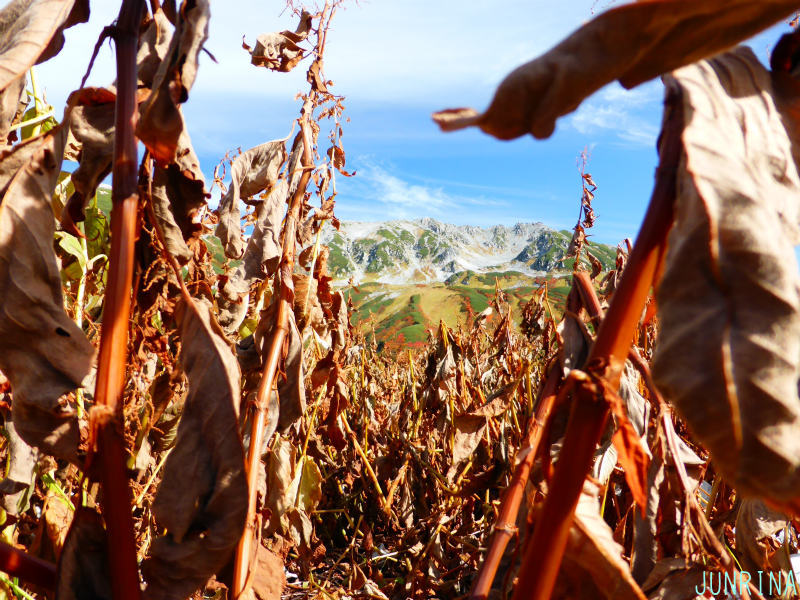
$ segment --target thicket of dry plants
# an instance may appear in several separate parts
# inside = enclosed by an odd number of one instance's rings
[[[289,5],[299,25],[243,44],[254,67],[286,72],[303,64],[309,85],[289,135],[223,159],[213,177],[223,196],[215,211],[180,110],[191,94],[211,14],[207,0],[170,2],[123,0],[118,20],[104,30],[117,52],[117,79],[110,87],[76,89],[59,121],[38,96],[32,66],[59,53],[65,29],[88,19],[88,0],[14,0],[0,14],[0,257],[0,395],[4,423],[0,594],[22,598],[372,598],[696,598],[709,573],[723,574],[741,597],[796,594],[790,556],[798,547],[795,516],[800,508],[800,276],[792,248],[800,241],[800,191],[797,106],[800,35],[791,32],[777,45],[768,71],[747,48],[729,48],[799,9],[797,0],[655,0],[620,6],[596,17],[551,51],[509,74],[486,113],[456,108],[433,116],[446,131],[474,125],[499,138],[551,135],[556,119],[613,79],[630,87],[661,75],[667,90],[654,193],[638,239],[619,248],[616,269],[606,274],[584,247],[596,186],[583,161],[580,216],[569,251],[575,266],[565,306],[554,306],[544,286],[529,299],[518,327],[500,288],[491,307],[455,331],[441,324],[425,350],[388,356],[350,325],[347,296],[333,287],[319,230],[335,226],[336,177],[346,176],[343,101],[325,77],[323,58],[338,0],[308,9]],[[111,215],[98,202],[97,187],[110,172],[113,182]],[[214,235],[231,261],[214,262],[206,241]],[[760,571],[770,579],[741,584],[744,575]],[[65,173],[64,159],[79,165]]]

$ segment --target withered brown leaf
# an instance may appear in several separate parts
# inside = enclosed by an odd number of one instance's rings
[[[616,79],[628,89],[657,76],[724,50],[785,18],[798,8],[797,0],[700,0],[689,2],[678,0],[650,0],[631,3],[611,9],[590,21],[544,55],[513,70],[499,86],[488,109],[482,115],[471,109],[452,109],[436,113],[433,118],[446,132],[474,125],[498,139],[511,139],[530,133],[538,138],[547,138],[553,133],[556,119],[575,110],[585,98]]]
[[[168,50],[153,79],[153,92],[141,107],[141,115],[136,128],[136,134],[159,163],[165,164],[174,161],[179,148],[179,140],[185,128],[179,105],[186,101],[197,74],[198,56],[208,36],[208,26],[210,11],[208,0],[193,0],[184,2],[179,13],[179,19]]]
[[[238,418],[240,399],[240,375],[235,356],[205,302],[183,300],[177,310],[182,346],[180,360],[189,382],[189,390],[178,430],[176,444],[164,467],[164,475],[152,507],[157,521],[168,533],[154,541],[150,557],[144,563],[143,572],[148,583],[146,597],[153,599],[182,599],[188,597],[228,560],[244,529],[247,507],[247,487],[243,449],[238,429]]]
[[[287,159],[285,140],[274,140],[252,148],[241,154],[234,159],[231,166],[231,185],[220,201],[219,212],[219,223],[216,230],[217,237],[221,240],[226,256],[237,259],[242,257],[245,248],[241,233],[239,201],[248,199],[257,194],[276,185],[280,168]],[[277,239],[280,222],[269,222],[270,235],[264,239],[264,243],[272,242],[267,249],[270,259],[280,254],[279,245]],[[274,205],[279,199],[270,194],[270,208],[266,213],[271,216],[274,211]]]
[[[178,148],[174,162],[166,166],[155,164],[153,176],[152,195],[153,211],[164,236],[164,242],[168,251],[181,263],[189,262],[193,254],[186,241],[194,236],[200,236],[201,226],[195,222],[195,217],[200,208],[206,204],[205,180],[197,157],[185,126],[178,139]],[[183,118],[179,115],[182,123]]]
[[[312,15],[304,10],[300,17],[300,22],[294,32],[286,30],[282,31],[262,34],[257,37],[256,45],[253,49],[243,41],[242,47],[251,54],[251,64],[258,66],[263,66],[274,71],[289,72],[303,59],[303,49],[296,44],[306,39],[311,28]]]
[[[78,162],[78,167],[71,173],[71,180],[75,191],[66,204],[66,214],[61,217],[62,223],[76,222],[84,220],[84,208],[88,200],[93,197],[100,182],[110,173],[113,149],[114,133],[114,119],[116,96],[114,92],[105,88],[84,88],[71,94],[69,104],[74,105],[69,122],[69,136],[65,153],[66,159]]]
[[[108,541],[102,518],[95,510],[85,507],[78,507],[73,518],[59,561],[56,596],[57,600],[83,600],[89,598],[97,600],[111,600],[112,596],[110,574]]]
[[[3,90],[25,73],[33,65],[55,56],[60,50],[64,42],[62,30],[72,25],[88,21],[89,13],[89,0],[14,0],[6,5],[0,12],[0,90]]]
[[[736,547],[737,553],[740,558],[742,569],[750,572],[780,570],[781,567],[791,567],[784,552],[776,552],[777,546],[771,538],[783,530],[789,523],[789,518],[784,514],[772,509],[759,499],[743,499],[740,505],[735,524]]]
[[[79,437],[76,415],[59,401],[62,396],[78,388],[91,369],[94,351],[83,332],[65,313],[60,275],[53,246],[55,222],[51,206],[51,195],[58,178],[66,135],[64,127],[57,127],[49,132],[17,146],[0,160],[0,189],[5,189],[0,206],[0,368],[10,381],[13,393],[13,419],[18,433],[26,442],[60,458],[76,461]]]
[[[676,218],[670,237],[665,269],[656,294],[662,328],[654,357],[653,374],[664,396],[675,404],[698,440],[710,451],[717,467],[738,492],[782,501],[796,497],[800,491],[800,403],[797,388],[800,357],[800,276],[793,250],[799,236],[800,181],[791,143],[774,100],[771,77],[750,49],[744,47],[677,71],[666,79],[686,116],[682,137],[683,153],[676,176]]]
[[[278,429],[284,431],[298,420],[303,414],[305,410],[305,396],[302,339],[296,324],[293,312],[289,312],[288,322],[289,330],[286,337],[285,348],[287,353],[285,358],[284,371],[278,378],[278,394],[280,402]],[[257,329],[254,335],[255,347],[263,360],[275,327],[275,308],[277,303],[273,302],[268,308],[262,311]]]
[[[568,585],[580,585],[581,579],[588,577],[598,592],[607,598],[645,600],[645,596],[631,575],[629,566],[622,556],[623,548],[613,539],[613,532],[600,514],[600,504],[598,498],[598,486],[587,480],[575,511],[573,525],[570,531],[562,567],[561,583]]]

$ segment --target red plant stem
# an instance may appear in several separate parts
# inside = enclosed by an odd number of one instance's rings
[[[599,326],[603,316],[602,309],[599,299],[596,294],[589,274],[585,271],[573,271],[573,284],[577,289],[581,298],[581,302],[595,327]]]
[[[0,571],[14,577],[18,577],[28,583],[50,590],[55,590],[57,571],[55,565],[36,557],[31,556],[21,550],[3,542],[0,542]]]
[[[117,60],[117,89],[115,115],[115,133],[112,175],[111,255],[104,306],[95,396],[98,409],[93,418],[96,429],[97,457],[100,464],[100,476],[103,489],[103,511],[109,542],[110,578],[114,600],[138,600],[140,596],[139,578],[132,512],[132,497],[127,478],[123,428],[122,399],[125,383],[135,241],[138,227],[137,164],[137,144],[134,134],[136,114],[137,65],[136,60],[139,26],[144,7],[144,0],[123,0],[114,34]]]
[[[683,126],[679,95],[673,92],[667,99],[666,120],[662,135],[662,153],[653,196],[627,265],[587,361],[587,369],[602,373],[612,389],[616,388],[648,295],[666,248],[668,234],[672,224],[676,174],[681,148],[680,136]],[[513,600],[547,600],[551,596],[565,549],[574,511],[598,441],[604,429],[608,414],[605,402],[574,402],[568,424],[564,442],[547,497],[534,534],[529,542],[520,570]]]
[[[256,536],[257,489],[261,459],[260,450],[264,440],[269,395],[275,385],[275,379],[289,327],[289,316],[293,302],[293,290],[290,286],[295,261],[296,228],[299,212],[311,174],[313,163],[308,120],[311,114],[311,105],[307,102],[304,106],[301,120],[304,148],[302,163],[304,169],[293,197],[286,217],[281,261],[276,276],[276,290],[280,295],[277,309],[275,325],[266,356],[255,404],[256,411],[253,416],[247,465],[248,488],[249,492],[247,522],[236,552],[232,593],[234,599],[238,598],[245,589],[248,580],[250,558]]]
[[[516,520],[530,472],[535,460],[545,427],[556,400],[558,384],[561,378],[559,366],[557,362],[551,366],[544,384],[536,414],[531,421],[526,437],[525,456],[517,465],[504,495],[495,525],[491,544],[473,586],[469,600],[485,600],[488,596],[502,557],[509,542],[516,532]]]

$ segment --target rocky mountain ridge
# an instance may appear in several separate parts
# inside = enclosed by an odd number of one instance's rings
[[[352,279],[356,283],[372,281],[389,284],[443,282],[460,273],[513,272],[535,277],[567,267],[564,258],[571,239],[571,232],[554,230],[541,223],[518,223],[512,226],[497,225],[492,227],[460,226],[443,223],[431,218],[414,220],[398,220],[382,222],[342,222],[339,232],[329,226],[323,230],[321,241],[330,248],[329,269],[336,279]],[[616,254],[614,247],[589,242],[589,251],[607,268],[613,268]]]

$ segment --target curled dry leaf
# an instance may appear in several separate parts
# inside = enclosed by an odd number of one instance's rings
[[[20,108],[27,106],[27,96],[23,102],[22,97],[26,83],[26,75],[21,75],[0,92],[0,147],[7,144],[9,134],[13,123],[21,117]]]
[[[254,555],[249,562],[254,565],[251,571],[251,578],[249,587],[240,595],[241,600],[281,600],[281,595],[286,583],[286,578],[283,559],[261,544],[254,544]]]
[[[185,241],[200,235],[201,229],[195,218],[199,210],[206,202],[205,182],[198,158],[193,149],[188,133],[184,127],[179,137],[175,160],[167,166],[156,164],[153,175],[152,196],[154,214],[164,235],[164,242],[169,252],[181,263],[187,263],[194,254]],[[182,124],[184,118],[179,114]]]
[[[243,450],[238,431],[238,418],[240,398],[240,373],[234,354],[206,304],[184,299],[177,309],[182,345],[180,361],[189,382],[189,390],[178,430],[176,444],[164,466],[164,475],[152,507],[157,522],[168,531],[166,535],[154,541],[151,554],[143,566],[143,572],[148,583],[147,598],[181,600],[189,596],[223,566],[229,558],[244,528],[247,508],[247,488]]]
[[[322,306],[319,301],[317,280],[302,273],[295,273],[293,280],[295,290],[294,307],[293,307],[298,330],[303,334],[309,326],[323,339],[327,338],[328,326]]]
[[[60,275],[53,247],[55,221],[51,206],[51,195],[59,176],[66,133],[63,127],[58,127],[45,134],[17,146],[0,160],[0,189],[5,189],[0,206],[0,368],[10,381],[13,393],[13,420],[18,433],[26,442],[60,458],[76,461],[79,438],[77,420],[73,412],[61,403],[60,398],[79,387],[91,369],[94,351],[81,329],[65,314]]]
[[[231,166],[231,185],[220,201],[219,212],[219,223],[216,230],[217,237],[221,240],[226,256],[237,259],[242,257],[244,250],[240,220],[239,199],[246,200],[267,189],[276,185],[280,168],[286,160],[285,140],[275,140],[255,147],[241,154],[234,159]],[[262,243],[270,245],[264,247],[263,253],[268,253],[270,261],[280,255],[278,240],[280,221],[276,223],[271,221],[266,225],[270,234]],[[272,207],[279,199],[271,194],[268,200]],[[271,216],[276,208],[268,208],[265,214]],[[258,266],[263,269],[263,265]]]
[[[273,446],[267,465],[267,482],[268,496],[265,503],[270,512],[270,519],[265,528],[266,534],[279,533],[289,533],[291,537],[296,539],[296,545],[310,547],[312,529],[308,516],[317,506],[322,496],[322,473],[311,457],[303,454],[301,463],[296,460],[296,449],[289,440],[279,436]]]
[[[173,162],[180,147],[180,138],[185,130],[183,119],[178,105],[186,101],[197,74],[198,56],[208,36],[208,25],[210,13],[208,0],[188,0],[182,4],[177,25],[168,50],[153,79],[153,92],[141,107],[141,114],[136,129],[137,136],[161,165]]]
[[[90,598],[97,600],[108,600],[112,598],[109,561],[108,540],[101,516],[95,510],[84,507],[77,508],[59,560],[56,596],[56,600],[82,600]]]
[[[85,88],[72,93],[68,102],[74,106],[69,121],[69,136],[65,153],[66,159],[78,162],[78,167],[71,173],[71,179],[75,192],[67,201],[65,215],[61,216],[62,223],[76,222],[84,220],[84,209],[86,204],[94,195],[98,185],[111,171],[114,135],[114,119],[116,95],[113,91],[103,88]]]
[[[148,22],[145,30],[140,36],[137,57],[137,75],[141,86],[148,88],[152,87],[157,71],[163,59],[167,54],[172,37],[173,27],[161,8],[159,8]]]
[[[434,119],[445,132],[475,125],[498,139],[511,139],[530,133],[539,139],[549,137],[554,130],[556,118],[576,110],[582,100],[612,81],[618,80],[629,89],[657,76],[724,50],[791,15],[798,7],[797,0],[764,0],[757,2],[746,0],[648,0],[624,5],[607,11],[589,22],[544,55],[515,69],[499,86],[488,109],[482,115],[471,109],[451,109],[434,114]]]
[[[303,59],[303,49],[296,44],[306,39],[311,28],[312,15],[303,10],[298,26],[294,32],[286,30],[281,32],[275,32],[262,34],[257,37],[256,45],[253,49],[243,41],[243,47],[251,56],[251,64],[258,66],[263,66],[274,71],[289,72]]]
[[[682,135],[683,153],[677,174],[676,220],[670,236],[665,269],[656,294],[662,327],[655,354],[653,374],[664,396],[675,404],[698,440],[709,450],[719,470],[741,493],[785,501],[800,494],[800,405],[797,390],[800,361],[800,279],[793,246],[798,242],[798,209],[800,205],[800,182],[790,140],[774,101],[770,74],[763,68],[750,49],[741,48],[675,72],[666,80],[686,118]]]
[[[1,506],[8,514],[15,515],[23,513],[28,509],[29,503],[28,488],[35,483],[35,469],[38,457],[36,450],[27,444],[17,433],[13,422],[9,420],[3,426],[7,439],[8,471],[0,484]]]
[[[622,556],[623,548],[613,539],[613,532],[600,515],[600,504],[598,498],[598,486],[587,479],[575,511],[573,526],[570,531],[561,572],[563,576],[558,579],[563,586],[594,587],[594,596],[618,599],[645,600],[645,596],[630,574],[629,566]],[[567,594],[566,597],[583,597],[589,592],[584,587],[584,592],[578,596]]]
[[[698,594],[696,590],[703,590],[705,586],[705,580],[709,571],[707,565],[691,564],[681,558],[664,558],[656,564],[642,587],[647,593],[650,600],[704,600],[707,596]]]
[[[64,42],[63,29],[78,23],[87,22],[89,15],[89,0],[14,0],[5,6],[0,13],[0,90],[4,90],[35,64],[53,57],[59,52]]]
[[[735,525],[736,549],[741,561],[742,569],[750,572],[779,570],[782,566],[791,567],[787,564],[781,565],[780,557],[787,563],[785,553],[776,551],[780,546],[771,537],[782,531],[790,523],[787,516],[768,507],[763,501],[756,499],[743,499],[737,515]]]
[[[278,387],[279,408],[278,430],[284,431],[298,420],[303,414],[306,406],[303,365],[303,356],[302,339],[296,324],[293,312],[289,312],[288,324],[289,328],[284,348],[286,352],[283,372],[277,377]],[[275,301],[268,308],[262,311],[257,329],[254,335],[255,347],[262,359],[265,355],[275,327]]]
[[[55,557],[59,557],[61,555],[69,529],[73,520],[73,507],[69,506],[66,500],[49,488],[46,494],[42,511],[42,523],[44,530],[42,538],[47,540],[47,544],[52,550]]]
[[[452,482],[458,472],[459,466],[473,454],[484,437],[489,420],[504,413],[508,406],[508,400],[501,396],[472,411],[460,415],[456,415],[453,420],[454,434],[453,454],[451,466],[447,473],[447,481]]]
[[[274,273],[281,255],[280,234],[285,202],[288,194],[288,185],[285,179],[279,179],[266,198],[256,206],[256,221],[243,255],[241,264],[231,273],[221,286],[218,300],[220,312],[220,322],[228,334],[237,331],[245,317],[248,307],[250,286],[257,281],[261,281]],[[220,222],[217,229],[217,235],[237,242],[241,245],[241,230],[239,219],[238,206],[234,206],[234,210],[224,216],[220,205]]]

